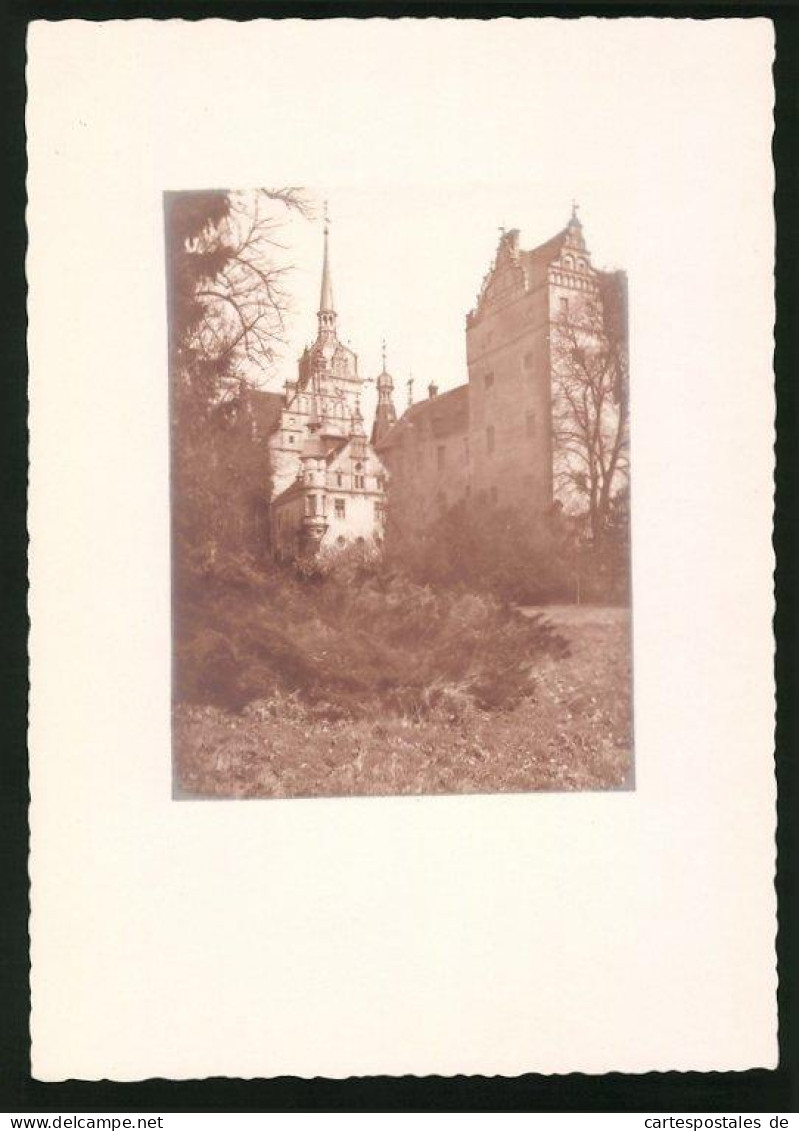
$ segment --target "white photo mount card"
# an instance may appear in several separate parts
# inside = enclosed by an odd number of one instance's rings
[[[32,1074],[39,1080],[746,1070],[777,1064],[773,615],[773,32],[768,20],[543,19],[34,22],[28,41],[31,687]]]

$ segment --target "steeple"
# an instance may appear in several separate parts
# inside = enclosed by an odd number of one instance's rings
[[[583,250],[585,250],[585,243],[583,235],[582,224],[578,215],[578,210],[579,206],[574,199],[572,202],[572,212],[567,226],[565,230],[565,242],[567,246]]]
[[[376,381],[378,400],[371,438],[373,444],[378,444],[398,418],[393,401],[393,379],[386,369],[386,343],[384,338],[382,345],[382,370]]]
[[[320,335],[323,331],[331,331],[335,329],[336,314],[334,304],[332,281],[329,252],[329,218],[327,205],[325,201],[324,218],[324,246],[320,301],[320,306],[318,314]]]

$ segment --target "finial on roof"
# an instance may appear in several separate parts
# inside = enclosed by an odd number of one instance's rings
[[[581,223],[578,214],[579,205],[576,200],[572,199],[572,207],[571,222],[580,225]]]
[[[408,407],[410,408],[413,403],[413,388],[414,380],[411,372],[409,378],[407,382],[408,396]]]
[[[382,343],[382,368],[383,372],[386,372],[386,340],[383,336]]]

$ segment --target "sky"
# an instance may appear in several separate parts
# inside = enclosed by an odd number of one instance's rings
[[[329,186],[307,189],[317,211],[316,219],[292,218],[281,236],[294,267],[288,279],[294,308],[287,322],[287,342],[269,386],[277,388],[296,372],[296,360],[305,345],[316,337],[323,241],[323,200],[327,200],[330,219],[330,256],[339,335],[358,354],[361,376],[374,379],[382,368],[381,347],[385,337],[388,369],[395,381],[395,405],[400,411],[407,405],[407,380],[413,375],[415,400],[427,395],[427,386],[434,381],[442,392],[466,381],[465,319],[494,256],[501,226],[520,228],[522,248],[533,248],[551,237],[567,224],[575,198],[595,265],[606,268],[624,266],[625,248],[614,193],[565,181],[546,184],[409,185],[386,188]],[[367,384],[364,395],[365,416],[370,420],[376,398],[375,385]]]

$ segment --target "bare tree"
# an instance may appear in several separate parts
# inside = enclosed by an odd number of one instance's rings
[[[569,513],[584,517],[593,545],[599,547],[608,529],[616,497],[627,489],[629,473],[628,432],[628,355],[623,300],[604,301],[600,290],[585,295],[573,308],[562,312],[551,328],[553,452],[555,493]]]
[[[168,194],[166,202],[167,267],[169,287],[173,497],[177,545],[217,545],[223,531],[243,528],[241,514],[253,496],[266,490],[267,468],[263,453],[257,450],[246,414],[248,388],[260,385],[272,369],[276,346],[284,339],[285,317],[290,308],[286,248],[279,237],[290,212],[310,213],[307,198],[300,188],[230,192],[213,191]]]

